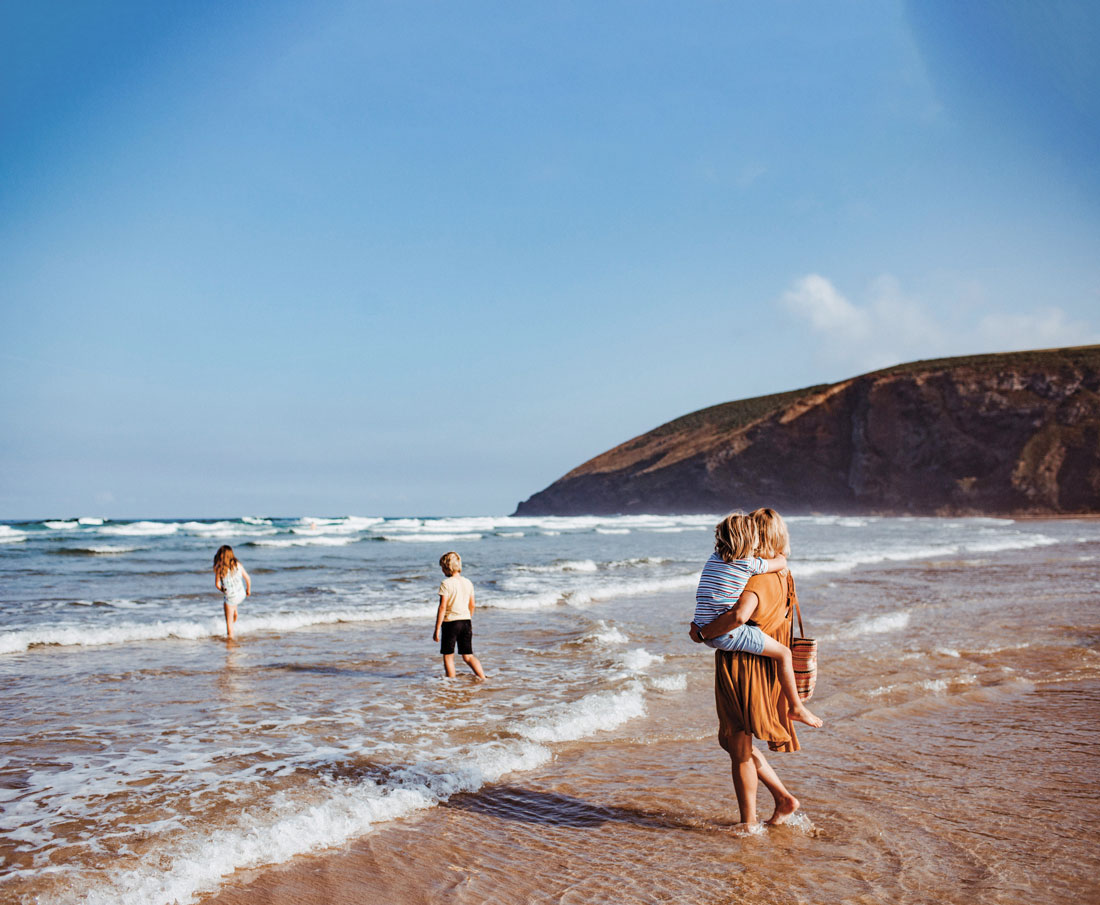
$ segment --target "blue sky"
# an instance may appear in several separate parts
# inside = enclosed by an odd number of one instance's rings
[[[503,513],[583,460],[669,419],[710,404],[835,380],[899,361],[946,355],[1100,342],[1100,15],[1087,3],[556,3],[10,3],[0,16],[0,517]]]

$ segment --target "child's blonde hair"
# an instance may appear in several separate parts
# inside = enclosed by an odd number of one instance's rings
[[[715,553],[727,563],[740,559],[745,559],[755,555],[758,544],[757,526],[753,520],[739,511],[731,513],[718,523],[715,529]]]
[[[752,512],[749,517],[754,523],[757,529],[760,549],[759,555],[769,558],[779,555],[790,556],[789,532],[784,520],[773,508],[760,508]]]
[[[461,571],[461,558],[457,552],[449,551],[441,556],[439,562],[441,569],[448,578]]]
[[[237,567],[239,563],[232,549],[229,545],[222,545],[217,551],[214,557],[213,565],[216,578],[220,579]]]

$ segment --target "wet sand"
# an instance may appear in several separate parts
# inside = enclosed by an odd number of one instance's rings
[[[1096,722],[1100,714],[1100,624],[1092,566],[1067,564],[1062,588],[1052,587],[1050,574],[1022,574],[1020,558],[1002,557],[977,576],[972,564],[932,563],[844,580],[845,591],[861,596],[908,587],[933,602],[966,579],[973,624],[952,624],[956,648],[938,646],[933,630],[946,631],[946,618],[910,629],[894,644],[867,655],[837,639],[823,643],[822,674],[813,708],[829,722],[824,730],[800,732],[803,751],[768,758],[804,807],[791,824],[751,836],[739,835],[728,760],[716,743],[709,654],[701,654],[690,670],[687,691],[661,697],[622,733],[559,747],[554,762],[382,827],[343,849],[232,877],[203,905],[362,905],[366,903],[826,903],[1083,903],[1100,901],[1100,793]],[[1042,622],[1050,644],[1024,646]],[[760,813],[770,814],[770,799],[761,787]]]

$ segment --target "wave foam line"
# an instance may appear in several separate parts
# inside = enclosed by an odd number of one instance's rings
[[[862,617],[831,632],[820,636],[820,640],[836,640],[871,634],[878,634],[903,630],[909,625],[911,614],[907,611],[898,611],[871,617]]]
[[[976,553],[1003,552],[1028,549],[1056,544],[1058,540],[1045,535],[1026,535],[978,541],[872,552],[864,554],[855,554],[834,560],[792,562],[792,570],[796,577],[833,572],[846,572],[858,567],[887,562],[901,562],[939,557],[951,558]]]
[[[558,605],[564,603],[581,606],[618,597],[646,594],[697,587],[698,573],[691,574],[652,579],[641,579],[604,584],[589,584],[555,591],[509,596],[487,596],[479,599],[479,606],[507,609],[534,609]]]
[[[313,537],[299,537],[288,539],[264,539],[248,541],[244,546],[268,547],[285,548],[303,546],[343,546],[357,542],[360,538],[351,536],[326,536],[322,535]]]
[[[157,865],[115,872],[103,886],[79,891],[79,901],[88,905],[169,905],[195,902],[199,894],[214,890],[232,872],[287,861],[300,854],[336,847],[370,832],[376,824],[391,821],[436,805],[461,792],[473,792],[509,773],[533,770],[550,760],[551,752],[543,746],[514,740],[481,745],[445,769],[432,765],[419,765],[395,771],[385,783],[372,780],[340,783],[329,789],[320,801],[302,801],[284,792],[273,796],[269,807],[245,812],[230,826],[209,832],[204,829],[158,855]],[[61,899],[59,905],[77,900]]]
[[[115,545],[105,545],[93,545],[86,547],[64,547],[51,551],[58,554],[65,555],[119,555],[138,551],[143,548],[137,546]]]
[[[105,628],[90,628],[86,626],[48,626],[0,633],[0,655],[21,652],[33,647],[48,646],[91,647],[122,643],[167,640],[199,640],[224,634],[224,620],[218,617],[205,620],[160,621],[153,623],[125,623]],[[433,605],[412,605],[398,609],[376,610],[353,610],[242,616],[237,624],[240,632],[283,632],[323,625],[384,621],[405,618],[426,618],[435,614],[437,607]]]
[[[475,533],[422,533],[420,534],[395,535],[387,534],[381,535],[381,540],[393,542],[419,542],[438,543],[456,541],[476,541],[482,539],[482,535]]]
[[[552,742],[573,741],[593,734],[598,731],[613,729],[633,719],[644,716],[646,712],[644,689],[638,682],[633,682],[620,692],[596,692],[570,703],[537,709],[525,720],[511,724],[510,729],[522,737],[535,742]]]
[[[106,525],[99,528],[99,534],[130,536],[150,536],[176,534],[179,529],[179,524],[147,521],[138,521],[133,523],[114,525]]]

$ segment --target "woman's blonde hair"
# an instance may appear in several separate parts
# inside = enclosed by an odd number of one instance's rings
[[[755,524],[758,535],[760,548],[758,554],[766,558],[771,558],[778,555],[790,556],[790,543],[788,530],[784,520],[773,508],[760,508],[750,513],[749,517]]]
[[[461,570],[461,558],[457,552],[449,551],[441,556],[439,563],[445,575],[449,577]]]
[[[749,558],[755,554],[758,543],[757,528],[755,522],[741,512],[735,512],[726,516],[715,528],[715,553],[726,562]]]
[[[229,545],[222,545],[216,552],[213,565],[216,578],[220,579],[238,566],[238,561],[232,549]]]

